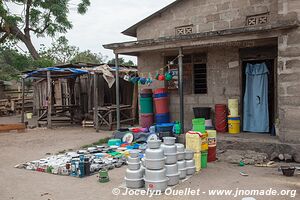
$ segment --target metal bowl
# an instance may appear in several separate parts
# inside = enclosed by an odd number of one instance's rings
[[[171,154],[165,154],[166,157],[165,164],[170,165],[168,164],[173,164],[177,162],[177,153],[173,153]]]
[[[150,159],[160,159],[165,157],[164,154],[163,149],[159,148],[157,149],[146,149],[145,154],[145,158]]]
[[[152,170],[146,169],[145,172],[145,179],[153,181],[158,181],[165,180],[166,178],[166,170],[164,167],[163,169],[157,170]]]
[[[178,184],[180,179],[180,173],[177,173],[177,174],[169,176],[166,176],[169,178],[168,185],[169,186],[173,186]]]
[[[126,170],[125,177],[128,179],[139,179],[143,178],[144,172],[143,174],[143,169],[141,168],[137,170],[132,170],[128,169]]]
[[[177,153],[177,147],[175,145],[171,145],[161,144],[161,148],[163,149],[164,153],[164,154]]]
[[[186,160],[190,160],[193,159],[194,155],[194,151],[190,150],[185,150],[185,158]]]
[[[145,186],[146,190],[157,191],[164,192],[167,188],[168,184],[168,180],[170,179],[166,178],[165,180],[157,181],[152,181],[145,179]]]
[[[177,160],[180,161],[185,159],[185,153],[183,152],[177,152]]]
[[[187,169],[183,169],[179,170],[180,175],[179,176],[180,179],[185,179],[187,175]]]
[[[132,150],[128,153],[130,153],[130,157],[133,158],[138,158],[139,156],[139,151],[135,150]]]
[[[179,170],[187,168],[186,167],[186,161],[184,160],[179,161],[177,162],[178,166],[178,168]]]
[[[165,165],[165,162],[166,158],[158,159],[150,159],[144,158],[145,166],[148,169],[155,169],[153,170],[163,169]]]
[[[147,144],[148,144],[148,148],[153,149],[155,149],[160,148],[161,142],[161,140],[149,140]]]
[[[175,144],[177,148],[177,152],[183,152],[183,154],[185,150],[185,146],[184,145],[180,143],[177,143]]]
[[[186,171],[187,175],[193,175],[196,171],[196,167],[193,167],[185,169],[188,171]]]
[[[132,189],[136,189],[144,187],[145,183],[143,179],[129,179],[125,177],[126,187]]]
[[[176,140],[176,138],[174,137],[163,137],[163,141],[165,145],[174,145]]]
[[[195,160],[186,160],[186,167],[189,168],[191,167],[195,167]]]
[[[165,165],[166,171],[167,176],[170,176],[178,174],[178,165],[176,162],[175,164]]]
[[[138,163],[133,163],[127,162],[128,166],[128,169],[132,170],[136,170],[140,169],[141,163],[140,162]]]
[[[136,158],[128,157],[127,160],[128,163],[139,163],[140,162],[140,158],[138,157]]]

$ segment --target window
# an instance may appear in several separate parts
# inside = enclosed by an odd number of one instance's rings
[[[207,94],[207,71],[206,64],[194,64],[194,93],[197,94]]]

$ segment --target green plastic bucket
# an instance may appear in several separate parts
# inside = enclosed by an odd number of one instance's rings
[[[205,118],[196,118],[192,120],[192,124],[195,125],[204,125],[205,127]]]
[[[208,152],[206,151],[202,151],[201,154],[201,168],[207,168],[207,166]]]
[[[200,132],[204,134],[206,130],[205,127],[205,125],[196,125],[198,124],[195,125],[194,123],[193,127],[193,131]]]
[[[149,98],[140,98],[140,109],[141,113],[146,114],[153,113],[153,98],[151,97],[147,97]]]

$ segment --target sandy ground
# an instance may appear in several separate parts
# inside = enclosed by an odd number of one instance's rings
[[[109,136],[112,132],[103,132],[97,133],[92,129],[83,129],[80,127],[69,127],[51,130],[43,129],[28,130],[26,133],[0,133],[0,200],[6,200],[10,199],[21,200],[81,200],[114,199],[146,199],[146,196],[134,196],[122,195],[116,196],[112,195],[112,188],[118,188],[122,185],[126,167],[115,169],[109,172],[111,182],[104,184],[98,182],[97,174],[83,179],[61,176],[13,168],[16,164],[44,157],[46,153],[54,153],[66,149],[76,149],[83,145],[97,141],[101,138]],[[297,190],[297,195],[295,199],[299,199],[300,191],[300,176],[290,177],[285,177],[279,174],[276,169],[264,168],[257,168],[249,166],[243,168],[222,162],[217,162],[209,165],[208,169],[204,169],[202,172],[195,175],[187,181],[174,188],[175,189],[183,189],[188,188],[201,190],[200,196],[170,196],[166,195],[153,197],[150,199],[203,199],[207,200],[214,199],[242,199],[241,195],[236,198],[232,196],[211,196],[201,193],[213,189],[229,189],[236,190],[236,188],[243,189],[267,189],[271,188],[279,190],[287,189],[292,190]],[[293,199],[285,196],[264,196],[262,197],[255,197],[255,199],[269,200]],[[239,174],[241,170],[249,174],[249,177],[244,177]],[[126,192],[122,188],[120,192]]]

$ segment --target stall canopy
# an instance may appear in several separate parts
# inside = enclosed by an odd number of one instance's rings
[[[50,71],[51,73],[51,78],[66,78],[64,77],[70,78],[85,74],[89,73],[88,72],[88,71],[80,69],[70,68],[63,68],[51,67],[47,67],[49,68],[44,68],[32,71],[27,72],[24,77],[25,78],[30,78],[28,77],[35,78],[47,78],[47,72]]]

